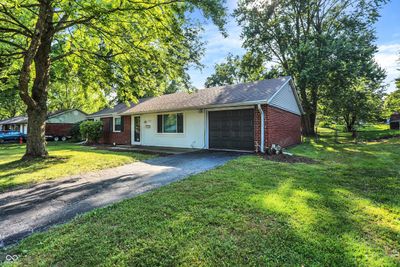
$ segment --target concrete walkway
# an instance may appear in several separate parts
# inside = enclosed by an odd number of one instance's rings
[[[52,225],[66,222],[78,214],[132,197],[150,190],[184,178],[190,175],[202,172],[217,167],[238,156],[240,154],[225,152],[202,152],[197,152],[161,157],[142,162],[138,162],[118,167],[43,183],[28,188],[16,190],[0,194],[0,247],[9,245],[37,231],[41,231]]]

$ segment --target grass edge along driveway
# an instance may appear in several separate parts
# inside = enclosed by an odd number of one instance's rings
[[[132,199],[85,214],[64,225],[56,227],[47,232],[33,235],[4,253],[20,256],[15,265],[104,266],[139,265],[144,266],[163,265],[208,266],[212,265],[329,266],[398,266],[400,262],[400,201],[398,194],[400,187],[400,139],[392,139],[381,142],[362,144],[335,144],[323,140],[295,147],[291,152],[316,159],[318,164],[291,164],[268,161],[256,156],[244,156],[216,169],[189,178]]]
[[[14,188],[18,186],[22,186],[72,175],[80,174],[92,171],[114,167],[154,157],[153,155],[129,152],[120,152],[101,150],[92,147],[82,146],[70,143],[60,143],[50,142],[48,148],[50,157],[46,159],[30,160],[28,161],[20,160],[25,151],[25,145],[13,144],[6,144],[0,145],[0,192]]]

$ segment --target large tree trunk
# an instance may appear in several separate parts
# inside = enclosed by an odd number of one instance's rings
[[[43,158],[49,156],[46,148],[45,131],[45,123],[47,116],[47,109],[39,109],[41,108],[33,109],[29,109],[29,107],[27,111],[28,115],[28,137],[27,141],[26,152],[23,158],[25,159],[36,158],[40,157]]]
[[[308,96],[307,93],[306,85],[302,85],[304,86],[299,86],[299,90],[301,97],[303,109],[304,109],[305,113],[302,117],[302,127],[303,135],[308,136],[315,136],[315,132],[316,112],[316,107],[317,96],[316,98],[317,92],[315,87],[313,93],[312,98],[311,96],[312,101],[310,101]]]
[[[50,60],[51,44],[54,34],[53,17],[54,11],[51,5],[51,0],[41,1],[38,20],[36,26],[36,35],[32,38],[30,46],[28,50],[25,54],[24,61],[20,76],[20,96],[27,105],[28,121],[28,137],[26,149],[25,159],[30,158],[42,158],[48,155],[45,138],[45,123],[47,115],[47,90],[49,82]],[[35,77],[30,94],[28,89],[31,73],[31,66],[34,61]]]
[[[352,115],[348,115],[344,117],[344,118],[346,125],[346,131],[349,132],[354,132],[356,130],[354,126],[355,126],[356,122],[357,121],[356,116]]]
[[[353,130],[353,125],[351,124],[346,123],[346,131],[348,132],[352,132]]]
[[[314,136],[315,134],[315,128],[316,114],[311,113],[307,113],[302,116],[303,124],[303,134],[306,136]]]

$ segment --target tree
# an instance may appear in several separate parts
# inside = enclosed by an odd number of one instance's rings
[[[243,0],[239,2],[239,8],[234,12],[239,24],[243,27],[242,34],[244,38],[244,47],[255,53],[263,55],[266,60],[272,60],[278,63],[284,72],[293,76],[300,95],[305,113],[303,118],[305,134],[311,135],[315,133],[314,128],[317,112],[318,103],[321,97],[326,81],[337,62],[336,52],[345,49],[350,54],[354,52],[352,46],[343,46],[348,44],[340,42],[343,32],[362,33],[372,25],[379,16],[379,9],[387,0],[362,0],[358,1],[340,0],[283,0],[261,1]]]
[[[399,89],[396,90],[387,95],[384,102],[383,111],[383,116],[386,118],[390,118],[391,115],[395,112],[400,112],[400,90],[400,86],[398,86]]]
[[[358,79],[353,82],[344,90],[338,90],[334,97],[330,97],[323,101],[324,104],[322,113],[336,119],[337,122],[340,121],[344,122],[347,131],[355,133],[356,129],[356,125],[363,121],[377,120],[381,113],[382,100],[383,90],[380,83],[371,82],[364,79]]]
[[[0,4],[0,59],[12,58],[12,69],[17,71],[8,73],[17,76],[19,95],[27,107],[29,130],[25,158],[48,156],[45,143],[44,126],[48,108],[47,104],[50,75],[55,66],[69,61],[82,84],[88,84],[105,95],[115,94],[121,99],[137,100],[136,95],[143,95],[147,92],[162,90],[168,82],[183,75],[190,63],[199,62],[201,44],[197,37],[199,28],[187,19],[186,12],[198,7],[207,18],[211,18],[222,31],[225,20],[225,11],[222,0],[156,0],[142,1],[120,0],[27,0],[23,1],[3,0]]]
[[[17,88],[8,88],[4,89],[0,89],[0,120],[6,119],[20,115],[24,113],[25,107],[20,98],[16,89]]]
[[[25,106],[20,98],[18,94],[17,85],[16,81],[10,81],[7,74],[7,70],[10,66],[10,62],[8,60],[0,61],[0,120],[5,119],[19,115],[25,112]]]
[[[394,112],[400,112],[400,78],[398,79],[396,79],[396,86],[398,89],[394,91],[387,95],[384,102],[383,115],[385,118],[389,118]]]
[[[207,78],[205,85],[207,87],[218,86],[248,82],[250,82],[264,79],[275,78],[281,75],[281,71],[277,68],[274,67],[269,70],[267,68],[264,64],[264,62],[260,56],[256,56],[250,53],[246,53],[245,55],[241,57],[236,55],[229,54],[226,59],[226,62],[221,63],[214,66],[215,72],[211,76]]]
[[[353,27],[346,27],[338,34],[335,41],[335,45],[331,47],[332,52],[335,56],[333,61],[329,63],[330,68],[328,74],[324,83],[321,87],[321,99],[320,103],[324,106],[323,113],[332,117],[340,118],[346,125],[347,131],[355,133],[355,125],[362,121],[377,120],[381,113],[383,101],[384,89],[383,82],[386,76],[386,72],[377,64],[374,58],[377,48],[375,44],[376,39],[374,29],[366,24],[362,28],[359,24],[359,31],[355,32]]]
[[[85,82],[80,78],[82,74],[79,71],[79,69],[75,68],[73,63],[68,61],[61,61],[56,63],[51,70],[50,75],[50,81],[48,89],[48,111],[54,111],[70,109],[79,109],[87,113],[92,113],[97,111],[104,107],[108,103],[105,93],[95,87],[97,84],[89,81]]]

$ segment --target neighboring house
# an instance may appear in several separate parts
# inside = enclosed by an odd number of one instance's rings
[[[27,121],[28,121],[26,116],[17,116],[12,118],[0,121],[0,130],[4,130],[2,131],[9,130],[18,131],[25,134],[27,133]]]
[[[396,130],[400,130],[400,115],[397,111],[396,113],[392,114],[390,120],[390,129]]]
[[[60,137],[69,136],[72,127],[75,123],[80,122],[86,119],[87,114],[77,109],[73,109],[69,110],[64,110],[51,113],[48,114],[46,122],[46,135],[52,136],[56,136]],[[12,118],[6,120],[0,121],[0,130],[14,130],[19,131],[22,133],[27,134],[28,130],[28,116],[20,116]]]
[[[296,144],[301,143],[301,116],[303,111],[291,77],[282,77],[276,79],[266,80],[250,83],[202,89],[191,93],[181,92],[140,100],[138,104],[132,104],[128,106],[120,104],[111,109],[105,109],[88,116],[88,118],[103,121],[104,131],[101,143],[116,144],[207,149],[221,149],[228,150],[259,151],[273,144],[278,144],[285,147]]]

